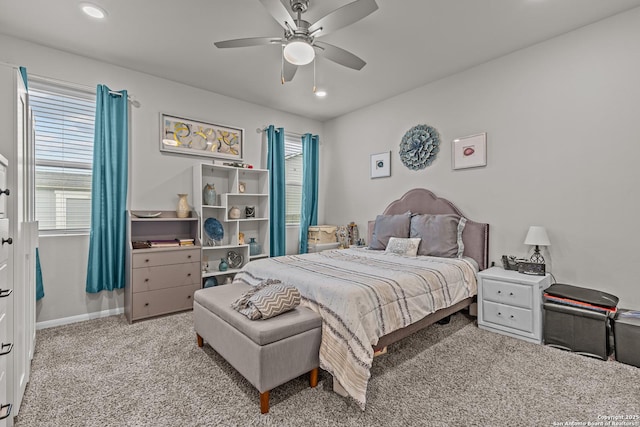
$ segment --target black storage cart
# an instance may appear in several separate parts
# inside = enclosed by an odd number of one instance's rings
[[[545,290],[544,299],[544,317],[543,340],[546,345],[605,360],[612,354],[609,339],[611,328],[611,321],[617,312],[618,297],[601,291],[565,284],[554,284]]]
[[[615,356],[617,361],[638,367],[640,367],[640,317],[627,317],[629,310],[620,309],[614,321],[614,328]]]

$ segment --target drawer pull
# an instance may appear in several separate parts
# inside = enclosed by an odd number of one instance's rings
[[[188,294],[187,299],[191,299],[191,295],[189,295]]]
[[[188,273],[187,276],[190,277],[191,277],[191,273]]]
[[[513,319],[514,317],[514,315],[510,315],[510,318]]]
[[[147,278],[145,278],[144,282],[148,282],[150,280]]]
[[[190,255],[188,255],[188,259],[191,259],[193,257]]]
[[[7,243],[11,245],[13,242],[12,238],[10,237],[7,239],[2,238],[2,244],[3,246],[6,242]]]
[[[0,289],[0,298],[8,297],[12,292],[12,289]]]
[[[500,312],[498,312],[497,315],[500,316],[503,314]]]
[[[145,307],[148,307],[149,305],[148,301],[147,303],[144,304]]]
[[[510,292],[509,295],[512,296],[514,295],[513,292]]]
[[[145,259],[145,262],[148,263],[149,261],[149,259]]]
[[[1,405],[0,408],[0,420],[6,419],[10,415],[12,407],[12,404],[8,403],[10,404]]]
[[[0,356],[3,356],[9,354],[12,350],[14,345],[12,344],[14,343],[5,344],[3,343],[0,347]],[[9,348],[6,350],[4,350],[6,346],[7,347]]]
[[[497,293],[500,294],[501,294],[501,290],[498,290]]]
[[[10,189],[6,188],[8,189],[2,190],[0,190],[0,195],[2,194],[6,194],[8,197],[10,194]]]

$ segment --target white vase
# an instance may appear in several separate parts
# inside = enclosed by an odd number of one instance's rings
[[[188,217],[190,212],[190,208],[187,200],[188,194],[178,194],[179,199],[177,205],[176,214],[178,218],[186,218]]]

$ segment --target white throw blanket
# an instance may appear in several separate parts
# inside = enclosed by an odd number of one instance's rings
[[[332,374],[364,410],[366,399],[366,391],[373,359],[373,347],[380,337],[411,324],[436,311],[454,304],[477,293],[476,270],[469,260],[429,257],[405,257],[364,249],[347,249],[300,255],[285,256],[254,261],[249,263],[235,276],[235,280],[255,286],[263,280],[273,278],[296,287],[302,295],[301,305],[311,308],[323,318],[322,341],[320,349],[320,366]]]

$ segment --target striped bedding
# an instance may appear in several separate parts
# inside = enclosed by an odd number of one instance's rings
[[[257,260],[247,264],[233,279],[253,286],[268,278],[278,279],[299,289],[302,296],[302,304],[320,314],[323,319],[323,332],[320,353],[320,366],[332,374],[347,392],[364,409],[366,402],[366,391],[373,359],[373,347],[380,337],[417,321],[435,311],[452,305],[477,293],[476,268],[469,260],[429,257],[425,256],[409,257],[385,254],[381,251],[351,248],[301,255],[294,255]]]

